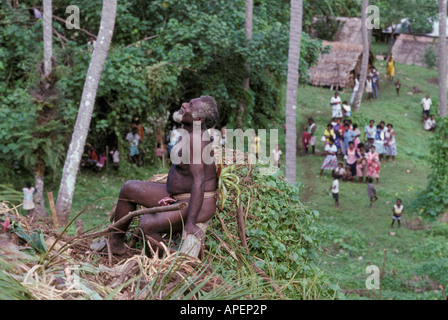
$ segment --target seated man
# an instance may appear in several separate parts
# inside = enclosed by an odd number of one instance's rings
[[[431,115],[430,118],[426,117],[424,124],[424,129],[427,131],[435,131],[436,125],[435,116],[433,115]]]
[[[200,148],[194,144],[194,135],[198,131],[202,135],[206,130],[215,126],[218,118],[218,109],[215,101],[212,97],[202,96],[200,98],[194,99],[187,103],[183,103],[181,109],[173,114],[173,119],[182,125],[186,131],[179,138],[172,152],[179,150],[177,155],[181,156],[183,150],[190,151],[189,161],[182,161],[178,164],[173,164],[169,172],[166,185],[151,182],[130,180],[125,183],[121,189],[115,213],[114,220],[117,221],[135,209],[138,204],[148,208],[160,206],[168,199],[172,198],[176,201],[189,203],[188,208],[176,211],[147,214],[141,217],[139,226],[145,234],[161,242],[163,233],[175,233],[184,231],[184,234],[194,234],[203,240],[205,235],[196,223],[205,223],[214,216],[216,208],[216,169],[214,161],[203,161],[202,152],[212,141],[201,141]],[[124,243],[125,234],[129,224],[112,234],[110,243],[112,252],[116,254],[124,254],[127,249]],[[195,124],[199,124],[200,130],[192,130]],[[193,157],[200,151],[200,156]]]

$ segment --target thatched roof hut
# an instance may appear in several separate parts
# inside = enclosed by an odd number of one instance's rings
[[[334,37],[334,41],[354,44],[358,44],[362,45],[362,31],[361,33],[362,22],[360,18],[337,17],[336,20],[341,23],[344,23],[340,30],[336,33]]]
[[[310,68],[309,72],[310,84],[316,86],[324,86],[340,88],[354,87],[354,78],[360,73],[363,50],[363,45],[361,29],[362,25],[360,18],[356,18],[336,17],[335,19],[342,24],[342,27],[338,30],[334,36],[334,41],[323,41],[323,46],[330,46],[330,52],[327,54],[322,54],[316,66]],[[374,59],[371,53],[369,59],[369,64],[374,64]],[[315,18],[316,21],[320,18]]]
[[[310,84],[317,86],[327,86],[340,88],[353,87],[354,85],[354,76],[360,73],[361,63],[363,52],[363,46],[359,44],[353,44],[341,42],[333,42],[323,41],[323,46],[330,46],[331,48],[329,54],[322,54],[317,65],[309,69]]]
[[[408,34],[400,34],[397,39],[392,49],[392,53],[396,62],[411,65],[426,66],[425,59],[425,53],[428,49],[433,48],[437,54],[436,43],[437,45],[437,39],[435,38],[424,36],[416,36]]]

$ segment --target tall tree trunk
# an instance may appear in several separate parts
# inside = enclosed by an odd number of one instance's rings
[[[446,35],[447,37],[446,28],[447,6],[447,0],[439,0],[439,35],[438,44],[439,48],[438,53],[438,67],[439,89],[439,114],[442,118],[447,116],[447,44]]]
[[[52,68],[52,58],[53,54],[52,41],[52,37],[53,33],[52,28],[52,0],[43,0],[43,27],[44,49],[44,74],[47,78],[51,72]]]
[[[354,106],[352,106],[355,111],[359,111],[365,87],[367,75],[369,59],[370,50],[369,41],[369,35],[366,24],[367,20],[367,8],[369,4],[369,0],[362,0],[362,25],[361,27],[363,43],[363,47],[364,47],[362,60],[361,65],[360,80],[359,89],[355,97]]]
[[[43,74],[45,78],[48,78],[51,73],[52,69],[52,59],[53,55],[52,38],[53,33],[52,28],[52,0],[43,0],[43,43],[44,49]],[[34,184],[36,188],[36,193],[34,197],[35,207],[34,211],[36,215],[43,216],[47,216],[47,212],[45,208],[44,199],[44,181],[45,165],[38,158],[34,168]]]
[[[252,38],[253,20],[253,0],[246,0],[245,23],[246,45],[246,47]],[[247,104],[246,101],[242,101],[239,108],[236,120],[236,124],[238,128],[243,128],[243,118],[246,111]],[[247,73],[247,77],[243,81],[243,89],[247,92],[250,88],[250,63],[246,61],[245,68]]]
[[[286,136],[285,140],[286,144],[286,177],[289,182],[295,184],[296,182],[296,174],[297,131],[296,127],[297,107],[297,98],[299,75],[299,69],[300,51],[302,27],[303,5],[303,0],[291,0],[290,19],[290,34],[288,60],[287,85],[286,94]]]
[[[59,225],[66,225],[68,220],[72,204],[77,174],[84,149],[87,137],[95,102],[98,86],[113,35],[116,14],[117,0],[103,0],[101,23],[96,46],[91,59],[84,86],[76,123],[67,155],[64,166],[56,206]]]

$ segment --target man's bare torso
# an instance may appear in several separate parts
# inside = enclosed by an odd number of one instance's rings
[[[173,164],[170,169],[167,180],[166,187],[169,194],[173,195],[185,193],[191,193],[191,189],[193,184],[193,176],[190,171],[190,164],[182,164]],[[204,178],[203,182],[204,186],[204,192],[216,190],[216,167],[214,162],[211,164],[206,164],[204,171]],[[211,142],[202,142],[201,153],[206,146]],[[178,143],[182,143],[181,139],[179,139]]]

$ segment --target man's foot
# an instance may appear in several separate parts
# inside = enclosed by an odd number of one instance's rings
[[[122,255],[126,253],[127,249],[127,248],[123,242],[119,243],[116,242],[112,240],[111,242],[110,240],[110,246],[111,252],[115,255]]]

